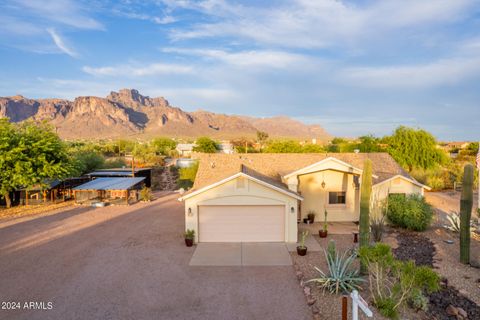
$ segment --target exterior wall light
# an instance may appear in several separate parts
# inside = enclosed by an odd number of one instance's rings
[[[192,209],[190,208],[188,208],[188,216],[191,216],[189,217],[193,216],[192,211]]]
[[[291,213],[294,213],[295,211],[295,209],[292,205],[291,209]]]
[[[325,189],[326,185],[325,181],[324,180],[321,184],[322,188]]]

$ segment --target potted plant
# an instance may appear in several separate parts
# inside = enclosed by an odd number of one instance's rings
[[[319,236],[322,238],[326,238],[328,234],[327,216],[328,214],[327,210],[325,208],[324,217],[323,229],[319,231]]]
[[[309,231],[305,230],[301,233],[300,245],[296,247],[297,251],[297,254],[300,256],[305,256],[307,252],[307,246],[306,248],[305,243],[306,237],[308,236],[308,232]]]
[[[314,223],[315,215],[316,215],[315,211],[311,210],[310,210],[307,215],[307,219],[311,222],[309,223]]]
[[[195,236],[195,231],[190,229],[187,229],[184,235],[185,237],[185,243],[187,247],[192,247],[194,242]]]

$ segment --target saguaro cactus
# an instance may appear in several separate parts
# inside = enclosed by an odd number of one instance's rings
[[[369,228],[370,223],[369,218],[370,207],[370,203],[372,188],[372,161],[368,159],[364,161],[364,165],[361,183],[360,210],[359,232],[360,236],[360,247],[364,247],[369,245],[370,232]],[[361,266],[361,272],[366,274],[366,267],[363,263]]]
[[[464,175],[462,185],[462,192],[460,204],[460,262],[466,264],[470,264],[470,225],[471,215],[473,204],[473,190],[474,172],[474,168],[472,164],[467,164],[464,168]]]

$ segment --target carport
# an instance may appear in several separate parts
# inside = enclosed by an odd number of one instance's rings
[[[73,189],[75,202],[77,204],[91,204],[94,202],[106,202],[110,204],[121,204],[128,205],[137,202],[139,198],[138,196],[138,192],[144,185],[144,177],[139,177],[135,178],[98,178],[77,187]]]

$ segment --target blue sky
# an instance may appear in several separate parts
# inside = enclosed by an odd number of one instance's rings
[[[335,1],[331,0],[253,1],[207,0],[203,1],[175,0],[139,1],[3,0],[0,5],[0,96],[20,94],[31,98],[54,97],[71,98],[81,95],[106,96],[110,91],[125,87],[137,89],[145,95],[166,97],[172,104],[189,111],[200,109],[223,113],[262,116],[287,115],[309,123],[319,123],[334,135],[348,136],[389,134],[399,124],[425,128],[443,140],[478,140],[480,128],[480,0],[431,0]]]

